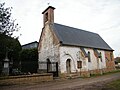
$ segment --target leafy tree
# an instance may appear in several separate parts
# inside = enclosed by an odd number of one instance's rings
[[[27,72],[36,73],[38,68],[38,52],[36,48],[32,49],[23,49],[20,53],[21,67],[21,71],[23,72]]]
[[[116,65],[118,63],[120,63],[120,57],[116,57],[115,60]]]
[[[15,24],[15,19],[14,21],[11,17],[11,13],[12,7],[5,8],[5,3],[0,3],[0,33],[10,36],[14,35],[13,34],[13,32],[17,31],[21,28],[17,25],[19,24]]]
[[[6,35],[2,34],[0,34],[0,62],[4,62],[3,61],[5,58],[7,52],[8,54],[8,59],[11,61],[13,61],[13,67],[11,68],[17,68],[19,63],[19,58],[18,60],[19,54],[19,53],[21,50],[21,45],[19,41],[17,40],[19,39],[15,39]]]
[[[12,7],[5,8],[5,3],[0,3],[0,74],[3,66],[2,64],[4,63],[2,63],[5,58],[7,52],[8,54],[8,56],[9,60],[13,60],[13,68],[19,67],[18,66],[18,62],[19,63],[18,59],[19,55],[19,51],[21,50],[21,46],[17,38],[14,37],[13,39],[13,33],[19,30],[20,28],[19,29],[18,24],[15,24],[15,20],[12,19],[11,14],[12,14],[11,11]]]

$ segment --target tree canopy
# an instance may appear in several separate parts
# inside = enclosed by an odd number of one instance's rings
[[[18,31],[19,29],[18,24],[15,24],[15,20],[12,19],[11,14],[11,9],[12,9],[11,7],[5,8],[5,3],[0,3],[0,72],[1,74],[3,61],[5,59],[6,53],[10,61],[12,60],[13,62],[13,66],[11,67],[16,68],[19,62],[18,59],[19,61],[18,56],[19,58],[19,53],[21,50],[21,45],[18,39],[19,38],[15,38],[12,36],[14,32]]]
[[[1,61],[2,63],[5,58],[7,52],[8,53],[8,57],[11,62],[12,59],[13,63],[13,67],[12,65],[13,68],[17,68],[17,65],[19,64],[19,60],[18,56],[19,58],[19,53],[21,50],[21,45],[18,40],[19,39],[15,39],[6,35],[2,34],[0,34],[0,64],[2,64]],[[2,68],[2,66],[0,69],[0,73]]]
[[[12,14],[11,11],[12,7],[8,7],[8,8],[5,7],[5,3],[0,3],[0,59],[1,59],[5,58],[5,54],[7,51],[11,52],[9,51],[13,50],[13,52],[18,52],[20,50],[21,46],[17,38],[14,38],[12,37],[13,33],[19,30],[18,24],[15,24],[15,20],[12,19],[11,14]]]
[[[11,14],[12,7],[5,8],[5,3],[0,3],[0,33],[3,34],[10,36],[14,35],[13,34],[13,32],[17,31],[21,28],[17,25],[19,24],[16,24],[14,18],[13,20],[11,16],[12,12]]]

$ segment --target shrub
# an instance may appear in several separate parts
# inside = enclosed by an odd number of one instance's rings
[[[32,73],[36,73],[38,68],[38,52],[36,48],[32,49],[23,49],[20,53],[21,69],[21,71],[27,73],[28,72]]]

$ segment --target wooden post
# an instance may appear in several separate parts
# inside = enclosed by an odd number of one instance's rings
[[[48,66],[49,62],[47,62],[47,74],[48,72]]]
[[[58,62],[56,62],[56,75],[58,78]]]

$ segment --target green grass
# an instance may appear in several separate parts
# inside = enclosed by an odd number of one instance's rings
[[[94,77],[99,76],[111,74],[115,73],[120,72],[120,70],[113,70],[115,71],[108,72],[101,74],[91,74],[90,77]]]
[[[110,89],[111,90],[120,90],[120,79],[116,80],[111,82],[104,86]]]
[[[115,70],[110,72],[104,73],[103,74],[103,75],[115,73],[120,72],[120,70]]]

